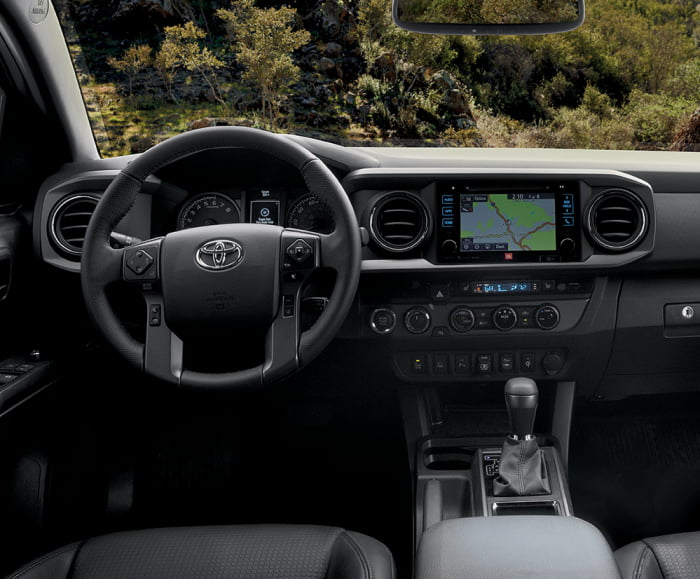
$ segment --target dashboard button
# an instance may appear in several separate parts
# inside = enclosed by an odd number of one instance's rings
[[[404,319],[404,325],[409,332],[416,334],[420,334],[426,332],[430,326],[431,321],[431,317],[429,313],[425,308],[419,307],[415,307],[409,309],[406,313]]]
[[[470,371],[470,354],[456,354],[454,358],[454,368],[455,374],[468,374]]]
[[[415,355],[411,360],[411,369],[414,374],[424,374],[426,370],[426,357],[423,355]]]
[[[533,313],[531,308],[518,308],[517,311],[518,318],[518,322],[517,326],[520,328],[529,328],[534,326],[533,317]]]
[[[499,361],[499,368],[500,372],[505,373],[509,373],[513,372],[514,366],[514,357],[512,353],[504,353],[500,354]]]
[[[448,284],[441,284],[437,285],[431,285],[430,288],[429,294],[432,301],[441,302],[447,301],[450,296],[450,288]]]
[[[445,375],[449,374],[449,356],[445,354],[433,354],[433,373],[436,375]]]
[[[535,353],[522,353],[520,356],[520,372],[525,373],[530,373],[534,372],[535,368]]]
[[[535,321],[538,327],[544,330],[549,330],[554,328],[558,325],[560,318],[559,310],[554,305],[545,304],[538,308],[535,314]]]
[[[458,307],[451,312],[449,320],[452,327],[455,331],[462,333],[469,331],[474,327],[476,320],[473,311],[466,307]]]
[[[513,308],[509,306],[499,306],[494,312],[492,317],[494,326],[502,331],[507,331],[512,329],[517,323],[518,319],[517,314]]]
[[[490,354],[477,354],[477,369],[478,373],[483,375],[490,374],[492,370],[492,358]]]
[[[450,335],[449,329],[445,326],[436,326],[433,330],[431,335],[434,337],[449,337]]]
[[[396,325],[396,314],[391,310],[387,308],[378,308],[373,311],[370,316],[370,326],[373,331],[378,334],[383,335],[391,333],[394,329]]]

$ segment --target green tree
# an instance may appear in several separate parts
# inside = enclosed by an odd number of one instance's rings
[[[133,90],[133,81],[138,73],[143,70],[151,64],[152,55],[152,51],[149,45],[133,45],[126,49],[120,58],[109,57],[107,61],[110,66],[117,71],[125,74],[128,78],[129,92],[129,96],[132,96]]]
[[[297,13],[295,9],[287,7],[273,8],[257,8],[252,0],[236,0],[229,9],[218,9],[217,14],[225,23],[229,38],[237,54],[237,59],[243,70],[242,79],[247,83],[259,89],[261,98],[263,115],[268,117],[271,125],[275,126],[277,114],[286,97],[285,93],[300,77],[300,69],[294,62],[292,53],[310,41],[310,33],[305,30],[294,30]]]
[[[206,46],[202,46],[201,42],[206,36],[205,32],[190,21],[182,25],[166,27],[164,31],[165,36],[156,55],[154,63],[156,68],[165,82],[171,97],[176,100],[172,91],[173,82],[178,69],[182,68],[190,72],[198,73],[210,89],[214,99],[223,104],[226,104],[221,96],[216,70],[224,65]]]

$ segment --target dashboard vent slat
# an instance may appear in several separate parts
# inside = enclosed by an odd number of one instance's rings
[[[56,248],[67,257],[75,259],[81,255],[85,236],[90,220],[98,202],[98,197],[87,194],[75,194],[64,198],[56,207],[51,216],[49,230],[49,235]]]
[[[395,191],[382,196],[372,209],[370,217],[370,231],[373,241],[382,249],[391,253],[404,253],[417,249],[427,237],[430,231],[430,221],[427,210],[421,199],[412,193],[400,191]]]
[[[588,208],[586,218],[586,226],[592,241],[601,248],[608,251],[621,252],[631,249],[642,240],[648,229],[648,218],[646,208],[638,196],[629,191],[621,189],[612,189],[603,192],[592,201]]]

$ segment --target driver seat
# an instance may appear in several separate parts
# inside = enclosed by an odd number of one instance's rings
[[[100,536],[66,546],[37,559],[10,575],[8,579],[186,579],[275,579],[394,579],[395,571],[392,555],[382,543],[365,535],[333,527],[302,525],[239,525],[165,528],[121,532]]]

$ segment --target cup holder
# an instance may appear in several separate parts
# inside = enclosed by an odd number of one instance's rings
[[[424,464],[427,469],[440,471],[453,470],[467,470],[471,469],[472,464],[475,452],[466,448],[452,447],[435,447],[424,450]]]

